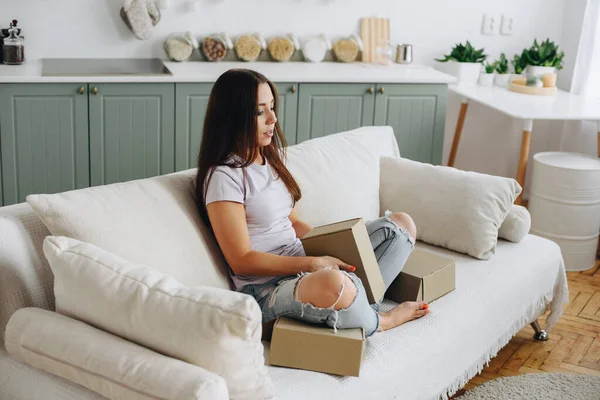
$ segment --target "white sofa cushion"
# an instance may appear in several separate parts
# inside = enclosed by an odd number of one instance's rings
[[[164,356],[88,325],[84,323],[53,312],[37,308],[24,308],[14,313],[7,326],[5,343],[8,353],[16,359],[25,363],[83,386],[109,399],[153,400],[160,399],[200,400],[205,399],[225,400],[229,399],[225,380],[219,376],[194,365]]]
[[[531,217],[529,212],[525,207],[517,205],[512,205],[505,219],[500,227],[498,234],[499,238],[507,240],[516,243],[521,242],[529,232],[531,227]]]
[[[302,198],[297,204],[297,210],[300,218],[312,226],[317,226],[357,217],[362,217],[369,220],[379,217],[379,155],[375,152],[378,148],[371,149],[364,144],[366,140],[376,141],[377,137],[368,138],[368,130],[362,128],[359,132],[351,131],[310,140],[289,148],[287,152],[287,166],[302,190]],[[379,131],[387,134],[387,128]]]
[[[201,221],[195,205],[193,184],[195,176],[195,169],[152,178],[47,195],[27,195],[27,201],[38,214],[53,235],[70,237],[93,244],[128,260],[152,267],[175,278],[189,286],[203,285],[230,289],[230,280],[224,260],[212,235]]]
[[[422,163],[409,160],[384,157],[381,161],[381,184],[380,192],[382,209],[405,212],[414,219],[417,229],[417,238],[425,242],[467,254],[480,259],[489,259],[495,251],[499,229],[521,189],[520,185],[513,179],[460,170],[453,168]]]
[[[262,319],[260,308],[253,298],[244,294],[223,289],[207,287],[190,288],[182,285],[167,275],[141,265],[129,262],[95,246],[69,238],[48,236],[44,242],[44,252],[55,275],[55,292],[57,312],[67,315],[171,357],[188,362],[220,375],[226,380],[231,399],[260,399],[271,398],[272,386],[264,361],[263,346],[261,341]]]

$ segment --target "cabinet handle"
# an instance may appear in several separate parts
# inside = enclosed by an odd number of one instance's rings
[[[370,94],[373,94],[375,91],[376,90],[372,87],[371,86],[368,90],[369,95]]]
[[[379,93],[381,94],[384,94],[385,90],[384,87],[382,87],[379,89]]]
[[[97,87],[95,87],[92,89],[92,93],[95,95],[97,95],[98,91]]]
[[[85,93],[85,89],[82,85],[82,87],[80,87],[78,91],[80,95],[83,95]]]
[[[290,90],[291,90],[291,93],[296,93],[296,87],[294,86],[292,86]]]

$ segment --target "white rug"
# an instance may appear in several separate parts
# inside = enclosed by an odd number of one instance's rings
[[[534,373],[511,377],[500,378],[487,382],[457,398],[457,400],[566,400],[600,400],[600,377],[586,375],[553,373]]]

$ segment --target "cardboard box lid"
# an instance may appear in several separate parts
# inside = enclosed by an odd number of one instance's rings
[[[330,328],[322,326],[313,325],[290,318],[279,318],[276,323],[274,329],[287,330],[292,330],[314,335],[325,337],[329,337],[342,338],[361,341],[365,339],[365,335],[363,329],[337,329],[337,334],[332,327]]]
[[[312,238],[316,236],[321,236],[330,234],[335,233],[346,230],[351,230],[362,218],[355,218],[349,220],[337,222],[325,225],[319,226],[314,228],[305,235],[301,240],[306,240]]]
[[[439,298],[454,290],[455,290],[455,262],[450,259],[416,247],[409,257],[403,269],[399,275],[390,286],[386,292],[385,297],[399,303],[406,301],[422,301],[429,302]]]
[[[385,286],[377,260],[364,222],[361,217],[316,227],[301,239],[304,248],[308,256],[332,256],[356,267],[354,274],[361,279],[369,302],[374,303],[378,301],[384,296]]]
[[[419,248],[415,248],[407,260],[405,265],[402,270],[402,272],[406,273],[418,278],[424,278],[437,272],[443,268],[455,263],[453,260],[440,256],[436,254]]]

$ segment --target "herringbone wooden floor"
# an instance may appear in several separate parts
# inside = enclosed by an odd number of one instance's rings
[[[490,380],[504,376],[512,376],[528,373],[560,372],[585,374],[600,376],[600,260],[597,260],[595,267],[587,271],[581,272],[567,272],[570,295],[569,304],[565,306],[564,313],[561,319],[550,331],[549,340],[545,342],[533,341],[533,329],[529,326],[520,331],[498,354],[481,373],[472,379],[454,398],[473,388]],[[545,322],[545,316],[539,319],[540,323]]]

